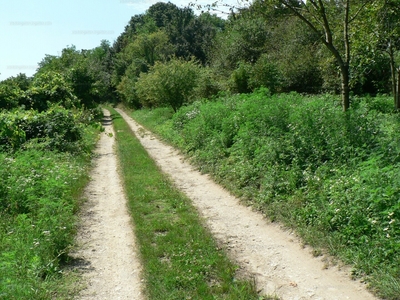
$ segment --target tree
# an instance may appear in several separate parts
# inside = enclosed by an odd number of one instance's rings
[[[301,93],[317,93],[321,91],[323,80],[321,72],[321,45],[317,42],[318,38],[314,32],[310,31],[306,25],[300,20],[293,16],[286,16],[283,21],[281,17],[275,18],[274,27],[271,31],[271,36],[266,47],[268,60],[265,60],[266,56],[264,54],[264,59],[271,67],[274,66],[279,76],[280,90],[278,91],[285,92],[295,91]]]
[[[21,104],[24,94],[22,90],[15,82],[9,81],[2,81],[0,84],[0,110],[3,109],[10,110],[17,107]]]
[[[352,49],[357,58],[353,65],[360,75],[365,76],[364,74],[369,73],[377,69],[379,73],[375,83],[378,83],[381,88],[384,87],[386,92],[392,91],[394,102],[394,108],[400,109],[400,104],[398,98],[399,91],[397,86],[399,81],[398,74],[400,70],[400,0],[383,0],[374,2],[374,5],[366,6],[365,17],[357,19],[357,26],[362,29],[357,32],[353,37],[352,42]],[[391,87],[388,86],[390,81]]]
[[[5,109],[10,110],[17,107],[23,105],[25,97],[25,93],[29,88],[31,84],[31,78],[26,77],[26,74],[21,73],[15,76],[13,76],[8,78],[0,82],[0,109]]]
[[[104,39],[99,46],[87,52],[86,60],[87,68],[88,72],[93,80],[92,83],[91,95],[93,96],[95,101],[99,102],[112,101],[115,97],[115,90],[111,83],[112,66],[113,54],[112,49],[109,42]]]
[[[222,72],[229,73],[236,69],[238,62],[251,63],[255,63],[262,54],[268,51],[266,46],[271,35],[271,29],[265,23],[265,19],[262,17],[256,17],[242,14],[233,20],[229,20],[225,26],[225,30],[218,35],[212,51],[212,65]]]
[[[113,94],[111,82],[112,50],[108,41],[102,41],[99,47],[89,50],[77,50],[75,46],[70,46],[63,49],[60,56],[53,56],[47,55],[39,64],[39,68],[35,76],[36,78],[42,74],[47,74],[52,72],[61,74],[67,82],[73,93],[80,100],[80,104],[90,108],[96,105],[96,103],[105,100],[109,101]]]
[[[334,57],[340,69],[342,106],[345,112],[350,106],[350,90],[349,86],[350,76],[350,72],[349,68],[351,58],[350,53],[350,26],[361,14],[366,6],[370,5],[375,0],[363,0],[359,1],[351,0],[340,0],[336,1],[318,0],[303,1],[301,0],[272,0],[272,4],[276,7],[283,6],[287,8],[296,16],[301,20],[313,31],[318,35],[319,39],[326,47]]]
[[[194,94],[198,79],[200,75],[200,68],[197,62],[193,61],[187,61],[177,58],[175,58],[165,63],[157,62],[150,70],[147,74],[142,72],[135,86],[137,95],[144,106],[151,107],[163,106],[167,105],[172,107],[174,111],[177,111],[183,104],[188,103]]]
[[[52,104],[58,104],[68,109],[79,106],[80,104],[79,99],[76,97],[70,84],[63,73],[51,71],[36,73],[31,86],[26,92],[26,96],[25,105],[27,109],[32,109],[37,110],[40,112],[47,110]]]
[[[380,47],[389,57],[391,73],[392,92],[394,99],[394,105],[395,109],[400,109],[400,1],[396,0],[386,0],[382,8],[377,11],[377,20],[376,24],[380,27],[376,32],[378,33],[378,42]]]
[[[216,36],[217,32],[223,28],[223,19],[219,23],[216,19],[219,17],[209,15],[208,13],[204,13],[198,17],[192,20],[183,30],[181,39],[182,43],[181,47],[183,51],[182,54],[187,57],[191,57],[193,56],[198,60],[204,65],[206,65],[208,61],[208,55],[210,51]]]

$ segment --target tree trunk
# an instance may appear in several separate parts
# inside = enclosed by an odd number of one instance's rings
[[[341,91],[342,105],[343,111],[347,111],[349,109],[350,105],[350,97],[349,78],[349,70],[348,66],[344,65],[342,66],[341,67]]]
[[[341,77],[342,81],[341,85],[342,89],[342,107],[344,112],[348,110],[350,106],[349,91],[350,93],[349,82],[349,76],[350,54],[350,50],[349,27],[349,18],[350,4],[350,0],[345,0],[345,13],[343,23],[344,45],[345,49],[344,58],[345,62],[341,68]]]
[[[397,70],[397,88],[395,96],[396,102],[396,109],[399,110],[400,108],[400,66]]]
[[[392,43],[393,42],[389,41],[388,44],[387,52],[389,56],[390,65],[391,73],[392,92],[393,96],[394,104],[395,109],[399,109],[398,102],[397,98],[398,90],[396,87],[397,82],[396,79],[396,69],[395,64],[394,53]]]

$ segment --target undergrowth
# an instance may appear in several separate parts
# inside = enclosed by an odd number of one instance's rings
[[[186,152],[201,171],[213,174],[214,178],[244,200],[249,202],[262,211],[273,221],[278,221],[296,230],[305,242],[318,249],[324,249],[328,253],[336,256],[353,267],[353,276],[362,277],[377,294],[386,299],[398,299],[400,292],[400,148],[399,116],[391,110],[391,100],[387,97],[352,98],[352,108],[344,114],[337,98],[329,95],[313,96],[302,96],[295,93],[270,96],[268,90],[261,89],[252,94],[231,96],[209,101],[200,101],[184,107],[170,118],[171,112],[165,109],[145,110],[133,112],[134,118]]]
[[[87,172],[90,164],[90,153],[94,146],[99,127],[88,126],[95,120],[85,120],[81,118],[95,118],[90,112],[80,112],[73,114],[61,107],[57,107],[41,114],[34,111],[0,112],[0,138],[3,151],[0,153],[0,299],[62,299],[67,297],[63,272],[63,264],[68,260],[68,251],[73,241],[75,230],[75,214],[78,210],[81,193],[88,180]]]

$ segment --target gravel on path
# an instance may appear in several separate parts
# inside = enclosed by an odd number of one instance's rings
[[[127,203],[119,176],[117,159],[114,147],[115,141],[109,110],[104,111],[105,118],[103,124],[105,131],[101,136],[97,146],[96,153],[95,166],[91,174],[91,180],[85,191],[86,201],[81,212],[81,221],[77,236],[78,249],[72,255],[78,263],[78,267],[87,283],[87,288],[80,293],[77,299],[116,300],[121,299],[140,300],[144,299],[140,274],[141,269],[137,253],[133,228],[130,215],[128,212]]]

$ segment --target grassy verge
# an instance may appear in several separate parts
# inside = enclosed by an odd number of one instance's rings
[[[262,299],[257,294],[251,281],[247,281],[236,278],[235,273],[236,266],[232,264],[218,247],[211,235],[205,228],[195,209],[191,205],[190,200],[174,187],[169,178],[161,172],[133,134],[126,123],[115,111],[111,110],[112,112],[118,145],[118,154],[120,161],[131,212],[133,217],[143,265],[144,269],[143,273],[146,285],[146,294],[150,299]]]
[[[135,111],[133,115],[135,119],[187,153],[203,172],[209,173],[228,189],[263,212],[272,220],[278,221],[296,230],[306,243],[314,247],[316,255],[328,253],[353,266],[353,276],[363,278],[378,295],[385,299],[398,300],[400,293],[400,207],[399,201],[400,189],[400,152],[399,115],[391,110],[392,104],[388,97],[354,98],[351,109],[345,114],[341,111],[336,98],[326,95],[309,97],[293,94],[271,96],[260,91],[253,94],[234,96],[207,102],[199,102],[183,107],[171,117],[171,111],[164,108],[160,109]]]
[[[94,147],[99,130],[89,125],[82,133],[82,138],[74,149],[81,149],[72,153],[68,152],[52,151],[47,149],[48,143],[33,141],[24,144],[22,148],[14,152],[0,152],[0,299],[72,299],[71,290],[77,279],[72,273],[65,274],[64,265],[68,259],[68,251],[73,241],[75,230],[75,215],[79,207],[82,191],[89,179],[88,174],[90,163],[90,152]]]

